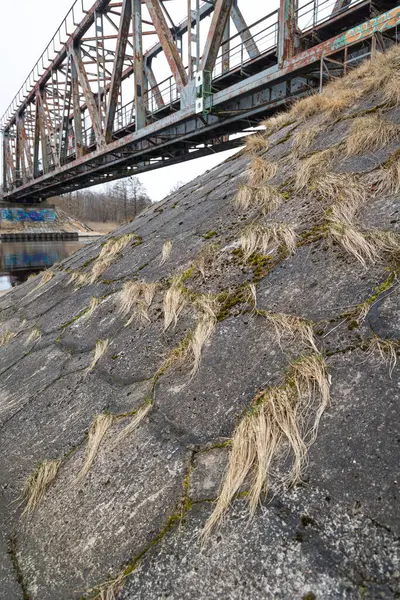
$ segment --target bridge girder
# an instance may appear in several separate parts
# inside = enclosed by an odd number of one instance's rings
[[[246,23],[238,0],[210,0],[201,6],[199,0],[174,0],[185,8],[187,16],[181,23],[175,25],[163,0],[98,0],[77,18],[77,5],[84,7],[85,0],[77,0],[57,33],[59,44],[54,37],[1,121],[3,136],[3,196],[8,201],[38,201],[47,197],[237,146],[243,142],[239,139],[229,139],[229,135],[241,132],[294,97],[322,85],[320,64],[326,57],[335,55],[335,65],[349,58],[348,49],[354,48],[354,56],[379,34],[389,35],[389,43],[397,42],[397,27],[400,22],[400,6],[387,0],[336,0],[330,14],[318,14],[318,0],[299,6],[298,0],[280,0],[280,7],[251,25]],[[153,61],[162,53],[171,75],[162,81],[154,72]],[[143,50],[146,36],[155,36],[156,44]],[[203,33],[207,17],[211,17],[205,38]],[[230,22],[237,28],[234,36],[230,35]],[[204,49],[199,48],[201,36],[205,39]],[[371,18],[372,9],[376,13],[381,6],[381,13]]]

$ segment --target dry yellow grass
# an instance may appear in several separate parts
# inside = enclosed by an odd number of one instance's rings
[[[133,234],[127,234],[117,238],[109,239],[104,245],[98,257],[93,264],[90,278],[90,282],[93,283],[108,269],[115,260],[117,256],[136,236]]]
[[[288,384],[260,392],[254,399],[252,408],[241,420],[234,433],[228,466],[215,507],[201,534],[201,539],[206,540],[221,521],[235,496],[251,474],[250,486],[247,498],[250,517],[254,515],[262,494],[267,492],[270,485],[271,469],[273,462],[282,455],[283,448],[292,458],[292,464],[289,472],[277,477],[277,485],[292,485],[301,480],[303,467],[306,460],[308,447],[315,441],[321,417],[329,402],[329,379],[324,361],[319,355],[312,354],[304,357],[292,364]]]
[[[11,331],[6,331],[0,334],[0,347],[6,346],[15,338],[17,334]]]
[[[368,349],[371,354],[378,354],[382,362],[389,365],[389,374],[391,378],[397,363],[397,354],[400,350],[400,342],[396,340],[388,339],[382,339],[376,336],[369,340],[368,345]]]
[[[153,401],[149,400],[142,405],[134,414],[130,419],[130,421],[120,432],[115,439],[112,445],[113,447],[117,447],[121,442],[132,434],[139,426],[148,414],[152,408],[152,402]]]
[[[352,87],[344,85],[335,85],[336,82],[326,86],[323,90],[321,94],[314,94],[301,99],[295,103],[290,111],[291,117],[299,121],[304,121],[316,115],[322,116],[321,122],[326,121],[334,118],[350,107],[359,99],[363,91],[356,87]]]
[[[179,274],[174,277],[171,287],[167,291],[164,297],[163,305],[164,315],[164,332],[168,329],[173,322],[175,326],[179,317],[186,303],[186,300],[183,288],[182,279],[182,274]]]
[[[400,127],[392,122],[388,121],[378,114],[374,113],[363,116],[355,119],[353,123],[349,134],[346,141],[346,149],[347,155],[352,155],[363,154],[375,151],[385,147],[394,140],[399,138],[400,134]]]
[[[385,193],[396,194],[400,192],[400,156],[396,155],[388,164],[378,170],[375,174],[375,179],[374,183],[376,184],[378,193]]]
[[[123,582],[126,577],[124,573],[121,573],[118,577],[113,580],[108,581],[94,589],[88,591],[91,593],[96,592],[95,596],[90,598],[93,600],[118,600],[119,595],[121,591]]]
[[[109,414],[100,414],[94,419],[89,431],[88,439],[84,463],[76,479],[76,483],[78,483],[85,478],[91,467],[95,459],[102,441],[105,435],[113,423],[114,417]]]
[[[200,317],[188,347],[188,352],[192,354],[193,359],[190,379],[193,379],[199,368],[203,349],[205,345],[211,337],[217,325],[217,317],[219,310],[219,303],[213,296],[204,295],[197,298],[195,305],[200,314]]]
[[[350,203],[344,203],[341,205],[333,205],[327,215],[327,234],[330,239],[340,245],[346,252],[354,257],[366,268],[368,263],[372,264],[383,258],[386,255],[390,257],[397,257],[400,253],[400,236],[392,232],[383,231],[376,229],[363,232],[353,221],[356,210]]]
[[[76,270],[71,273],[69,278],[68,283],[73,283],[76,289],[77,288],[78,288],[89,284],[93,275],[89,272],[82,271],[78,270]]]
[[[282,336],[284,335],[290,339],[298,341],[318,354],[319,351],[316,345],[313,329],[309,322],[297,316],[281,313],[266,312],[265,315],[266,319],[274,326],[279,346],[281,343]]]
[[[276,247],[285,245],[290,254],[295,253],[296,249],[297,236],[293,227],[284,223],[271,223],[265,226],[258,224],[253,224],[245,229],[242,233],[239,242],[243,252],[243,257],[246,262],[251,255],[257,252],[264,254],[268,254]]]
[[[250,178],[249,182],[251,186],[261,186],[273,177],[274,177],[277,171],[278,167],[277,163],[266,160],[259,156],[255,156],[250,165]]]
[[[289,112],[285,111],[271,117],[261,122],[261,125],[265,128],[268,133],[273,133],[277,131],[287,125],[291,123],[291,118]]]
[[[36,286],[30,291],[28,295],[32,294],[34,292],[40,288],[44,286],[52,280],[55,275],[54,271],[48,270],[44,270],[42,274],[39,282],[37,286]]]
[[[157,283],[149,283],[142,281],[132,281],[125,284],[119,295],[120,304],[119,313],[125,317],[129,315],[130,317],[125,326],[127,326],[136,318],[142,321],[150,322],[148,311],[153,301],[158,285]]]
[[[164,244],[162,250],[162,254],[160,262],[160,266],[164,265],[165,263],[168,259],[171,253],[172,249],[172,242],[171,240],[167,240]]]
[[[88,309],[85,315],[87,319],[88,318],[91,318],[99,305],[100,305],[100,299],[96,297],[92,297],[90,301]]]
[[[42,336],[42,330],[38,327],[33,327],[27,339],[26,344],[27,344],[40,340]]]
[[[292,147],[294,153],[296,157],[304,156],[308,152],[316,137],[322,130],[322,125],[316,125],[296,132],[293,137]]]
[[[321,173],[326,173],[335,157],[336,153],[335,149],[328,149],[316,153],[307,158],[302,160],[295,174],[295,187],[298,192],[306,191],[309,190],[310,186],[314,184],[317,179],[321,177]]]
[[[283,203],[283,198],[276,187],[268,184],[258,186],[244,185],[240,187],[234,201],[237,209],[245,211],[249,209],[255,209],[262,210],[265,214],[278,208]]]
[[[105,353],[107,349],[109,344],[109,340],[97,340],[95,348],[93,360],[89,366],[86,371],[86,376],[90,371],[94,370],[93,369],[101,358]]]
[[[56,478],[61,462],[60,460],[45,460],[37,466],[37,467],[27,480],[22,491],[22,497],[26,502],[26,506],[21,516],[29,515],[33,513],[43,498],[50,485]]]
[[[330,399],[330,378],[328,374],[326,364],[322,357],[319,354],[313,353],[312,354],[303,356],[291,365],[291,382],[295,387],[297,391],[297,395],[303,406],[303,417],[306,422],[308,419],[308,412],[318,391],[319,396],[319,401],[312,428],[306,435],[309,444],[314,442],[316,438],[321,418],[329,403]]]
[[[269,143],[263,132],[259,132],[246,137],[246,151],[251,154],[258,154],[267,151],[269,147]]]

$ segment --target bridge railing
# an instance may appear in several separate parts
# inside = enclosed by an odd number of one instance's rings
[[[337,4],[337,0],[310,0],[299,7],[296,12],[297,24],[300,31],[305,32],[312,29],[339,14],[348,10],[358,4],[365,3],[365,0],[352,0],[349,5],[343,7],[335,11],[335,5]]]

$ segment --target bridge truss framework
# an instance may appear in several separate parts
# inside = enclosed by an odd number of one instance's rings
[[[3,143],[3,198],[7,201],[37,202],[53,196],[239,146],[244,138],[233,135],[247,130],[293,98],[319,88],[329,79],[340,75],[366,57],[399,40],[400,5],[390,0],[308,0],[280,0],[280,7],[248,26],[238,0],[98,0],[87,9],[85,4],[94,0],[77,0],[1,120]],[[179,1],[188,16],[177,25],[170,16],[169,5]],[[169,76],[159,82],[153,69],[154,59],[162,55]],[[143,51],[146,36],[155,36],[157,42]]]

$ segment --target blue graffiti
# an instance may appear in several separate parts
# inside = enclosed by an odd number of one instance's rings
[[[53,209],[44,209],[38,210],[34,209],[8,208],[4,208],[0,210],[0,220],[14,222],[12,221],[21,222],[52,222],[56,221],[57,217],[56,211]]]

